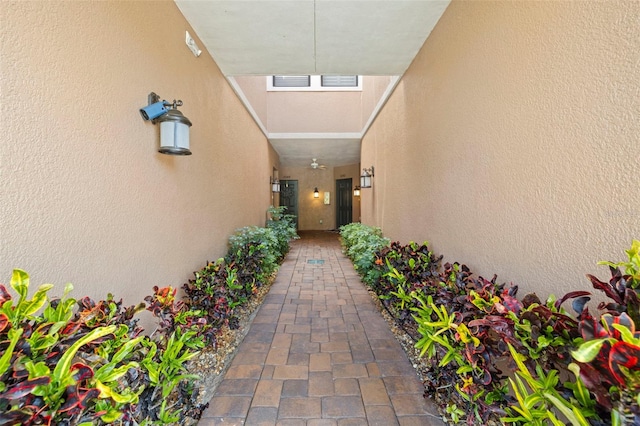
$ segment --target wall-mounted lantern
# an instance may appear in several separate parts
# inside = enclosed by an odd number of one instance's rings
[[[319,199],[319,192],[317,187],[315,187],[313,195],[313,197],[317,199],[318,197]]]
[[[276,178],[270,178],[271,189],[273,193],[279,193],[280,191],[280,183],[278,179]]]
[[[152,92],[148,96],[148,105],[140,109],[140,114],[145,121],[150,121],[154,124],[160,123],[160,146],[158,150],[160,153],[172,155],[191,155],[189,136],[189,128],[193,124],[176,108],[183,105],[182,100],[175,100],[171,103],[165,100],[160,100],[160,98],[156,93]]]
[[[374,176],[374,166],[370,166],[372,167],[363,169],[363,173],[360,177],[360,186],[362,189],[367,188],[371,188],[372,184],[372,179]]]
[[[354,197],[360,197],[360,186],[356,186],[354,189],[353,193]]]

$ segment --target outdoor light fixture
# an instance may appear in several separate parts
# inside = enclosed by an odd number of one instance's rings
[[[280,183],[278,179],[276,178],[277,179],[270,178],[270,182],[273,194],[274,193],[279,193],[280,191]]]
[[[315,199],[319,198],[319,192],[317,187],[315,187],[313,195]]]
[[[156,93],[152,92],[148,95],[148,105],[140,109],[140,114],[145,121],[151,121],[153,124],[160,123],[160,147],[158,151],[163,154],[176,155],[190,155],[192,154],[189,148],[189,128],[193,124],[176,107],[184,105],[181,100],[175,100],[171,103],[165,100],[160,100],[160,98]]]
[[[360,195],[360,186],[356,186],[354,189],[353,194],[355,197],[359,197]]]
[[[367,168],[363,169],[363,173],[360,177],[361,188],[371,188],[372,184],[372,179],[374,176],[374,166],[370,166],[372,167],[367,169]]]

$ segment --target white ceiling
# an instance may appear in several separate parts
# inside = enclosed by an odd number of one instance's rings
[[[450,0],[186,0],[174,0],[225,76],[244,75],[298,75],[321,74],[399,75],[404,73],[448,5]]]
[[[242,75],[312,75],[317,74],[360,75],[402,75],[408,67],[451,0],[187,0],[174,0],[177,5],[225,76],[230,77]],[[355,151],[353,140],[326,137],[304,138],[295,142],[289,138],[270,138],[281,159],[281,165],[294,166],[294,158],[304,157],[307,164],[311,158],[327,158],[325,164],[332,167],[337,160],[359,162],[359,145]]]

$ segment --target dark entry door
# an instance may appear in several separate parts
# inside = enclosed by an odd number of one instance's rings
[[[337,228],[352,222],[352,178],[340,179],[336,180],[336,220]]]
[[[281,185],[280,198],[280,206],[286,206],[287,208],[284,214],[290,214],[295,215],[296,230],[298,227],[299,222],[298,217],[298,180],[280,180]]]

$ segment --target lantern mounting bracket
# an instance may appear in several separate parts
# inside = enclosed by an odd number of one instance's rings
[[[192,155],[189,146],[189,129],[192,125],[191,121],[180,112],[177,108],[183,105],[182,100],[173,100],[173,102],[162,100],[155,92],[151,92],[148,96],[148,105],[140,109],[140,114],[145,121],[151,121],[154,125],[160,123],[160,147],[158,150],[160,153],[173,155]]]

